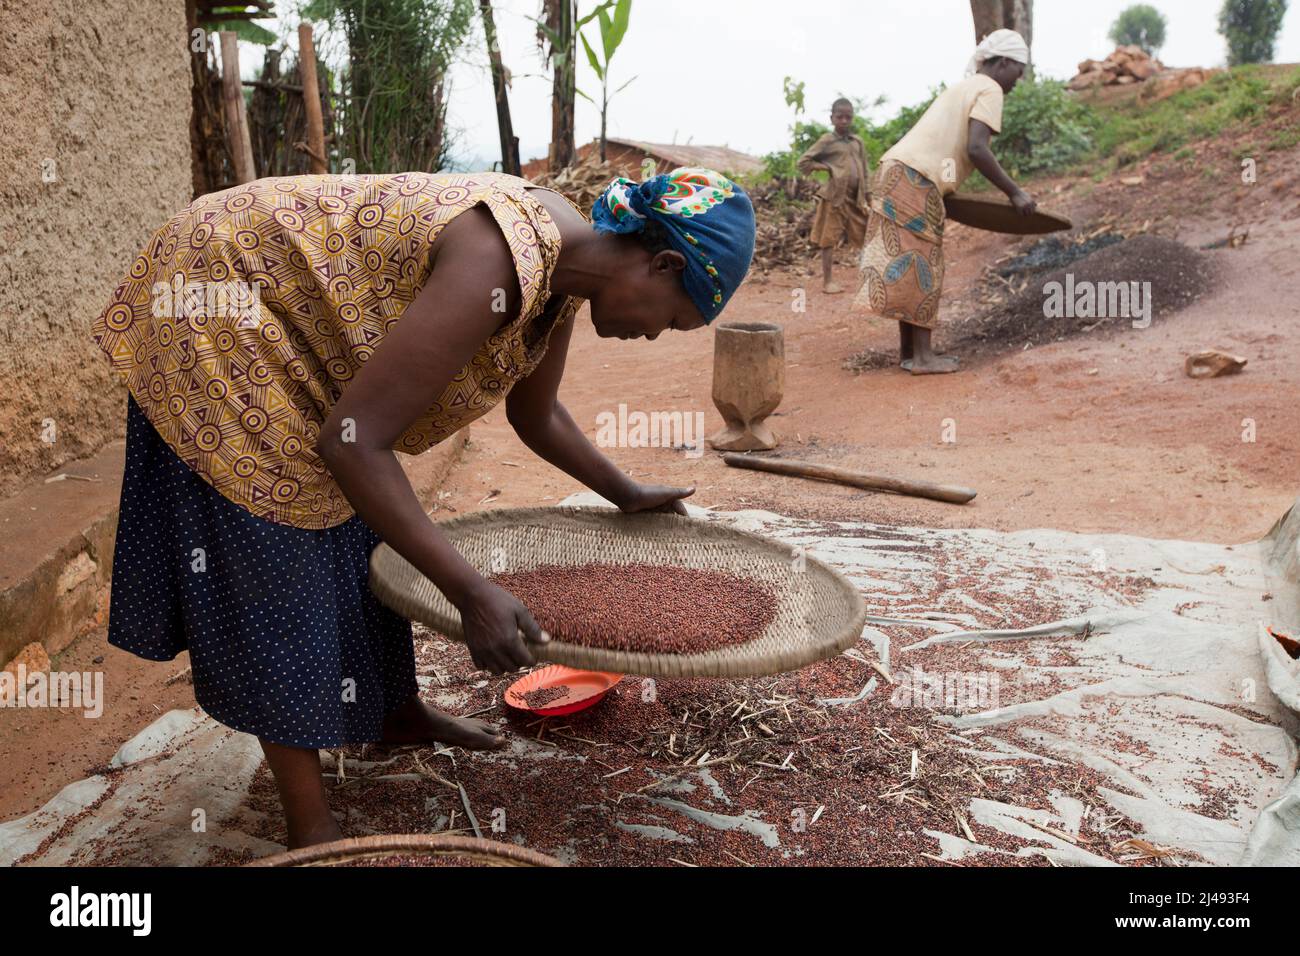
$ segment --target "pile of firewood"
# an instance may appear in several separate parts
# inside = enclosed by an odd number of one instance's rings
[[[602,163],[594,153],[579,163],[565,168],[556,173],[546,172],[531,179],[536,185],[552,189],[568,198],[585,212],[589,212],[595,200],[611,181],[621,175],[628,175],[624,170],[617,169],[607,162]]]
[[[1081,90],[1104,86],[1128,85],[1146,81],[1165,69],[1164,65],[1137,45],[1120,46],[1103,61],[1088,59],[1079,63],[1077,75],[1068,83],[1068,89]]]
[[[747,189],[755,210],[756,224],[756,243],[752,268],[758,273],[794,267],[803,268],[812,262],[817,253],[809,238],[815,214],[815,197],[819,183],[809,179],[775,180]]]

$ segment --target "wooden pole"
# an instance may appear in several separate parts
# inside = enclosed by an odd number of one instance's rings
[[[205,172],[202,100],[201,93],[202,65],[206,65],[206,31],[200,34],[201,42],[195,42],[194,34],[198,27],[196,0],[186,0],[186,34],[189,42],[191,74],[191,105],[190,128],[192,194],[195,199],[208,190]]]
[[[518,152],[518,141],[513,132],[504,67],[500,51],[491,3],[491,0],[480,0],[480,9],[483,21],[489,56],[496,100],[496,108],[502,156],[502,172],[516,176],[521,176],[521,164]]]
[[[827,481],[870,490],[883,491],[963,505],[974,499],[978,493],[973,489],[864,473],[843,468],[796,460],[765,458],[733,453],[723,454],[723,460],[728,466]]]
[[[312,26],[306,22],[298,25],[299,59],[306,118],[308,153],[310,159],[309,172],[314,175],[328,173],[325,149],[323,120]]]
[[[228,141],[237,179],[240,184],[254,181],[256,175],[245,105],[243,98],[239,67],[238,38],[234,32],[223,30],[220,34],[222,62],[222,81],[224,109]]]

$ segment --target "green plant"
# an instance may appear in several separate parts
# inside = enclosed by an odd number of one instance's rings
[[[451,144],[446,125],[447,98],[446,79],[451,62],[467,37],[474,18],[474,0],[311,0],[300,11],[304,19],[326,21],[345,36],[348,62],[342,72],[340,158],[353,160],[356,172],[435,171],[447,165]]]
[[[794,109],[796,115],[803,113],[805,109],[805,83],[801,81],[795,82],[791,76],[785,76],[783,82],[783,88],[786,105]]]
[[[1219,16],[1219,32],[1226,38],[1228,49],[1228,62],[1230,66],[1269,62],[1273,59],[1276,39],[1288,8],[1288,0],[1225,0]]]
[[[567,167],[576,161],[575,130],[575,96],[580,92],[576,85],[576,49],[581,29],[603,11],[614,5],[615,0],[607,0],[586,16],[579,18],[577,0],[542,0],[542,15],[532,18],[536,26],[539,47],[544,53],[544,61],[553,67],[551,145],[549,158],[552,172]]]
[[[616,0],[613,17],[609,15],[607,3],[597,8],[593,15],[597,16],[604,59],[599,58],[583,33],[578,32],[591,66],[601,81],[601,101],[599,105],[601,114],[600,158],[603,163],[606,159],[608,106],[611,97],[626,88],[635,78],[630,79],[611,94],[608,89],[609,71],[610,62],[626,34],[630,18],[631,0]],[[574,91],[591,101],[591,97],[579,90]]]
[[[1079,161],[1092,152],[1094,145],[1094,134],[1099,122],[1093,109],[1070,95],[1061,81],[1045,80],[1021,81],[1005,99],[1002,131],[995,141],[994,149],[1003,165],[1014,178],[1063,169]]]
[[[278,38],[274,32],[254,22],[257,19],[269,19],[274,17],[274,13],[268,9],[249,10],[250,3],[235,2],[218,4],[199,12],[198,23],[211,31],[227,31],[234,32],[240,40],[265,46],[270,46],[278,43]]]
[[[1153,57],[1164,44],[1166,38],[1167,20],[1155,7],[1148,4],[1137,4],[1124,10],[1111,27],[1109,38],[1119,46],[1137,45]]]

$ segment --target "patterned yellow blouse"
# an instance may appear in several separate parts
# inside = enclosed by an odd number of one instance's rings
[[[549,285],[562,240],[546,207],[526,192],[528,182],[500,174],[403,174],[368,176],[308,176],[266,179],[199,198],[157,232],[94,325],[94,336],[149,419],[180,458],[225,497],[267,520],[308,529],[332,528],[354,513],[313,448],[330,409],[429,277],[429,247],[449,221],[481,202],[492,212],[512,251],[523,299],[519,316],[490,337],[434,404],[400,439],[394,450],[419,454],[487,412],[542,361],[552,329],[572,318],[581,302],[573,297],[548,310]]]

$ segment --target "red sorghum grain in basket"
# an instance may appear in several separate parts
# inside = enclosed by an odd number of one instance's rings
[[[547,707],[551,703],[568,696],[571,688],[562,685],[547,687],[540,687],[524,693],[522,696],[525,703],[528,707],[534,710]]]
[[[557,639],[582,646],[634,652],[680,654],[702,653],[757,639],[776,615],[776,597],[766,588],[749,579],[724,572],[647,564],[589,564],[568,566],[548,565],[531,570],[494,575],[492,581],[522,600],[540,626]]]

